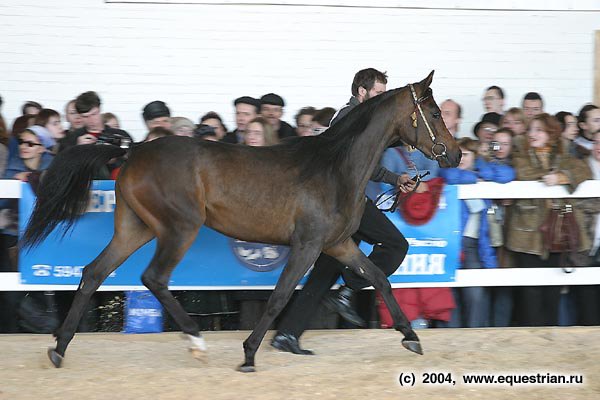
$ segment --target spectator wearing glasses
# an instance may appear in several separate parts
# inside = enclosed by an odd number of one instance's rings
[[[474,135],[478,138],[480,147],[478,153],[478,155],[485,158],[489,158],[489,149],[490,143],[493,139],[494,135],[498,129],[500,123],[501,115],[494,112],[485,113],[480,122],[474,126],[473,131]]]
[[[18,154],[15,158],[11,156],[4,175],[5,179],[17,179],[23,181],[28,181],[31,174],[34,172],[42,171],[48,168],[53,158],[52,154],[46,151],[41,139],[32,131],[28,129],[17,136],[18,148]]]
[[[504,114],[504,92],[500,87],[496,86],[491,86],[486,89],[483,98],[483,102],[486,113],[493,112],[500,114]]]

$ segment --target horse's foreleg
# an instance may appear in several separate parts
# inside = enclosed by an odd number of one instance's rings
[[[324,250],[325,253],[334,257],[349,268],[358,275],[362,276],[370,282],[375,289],[379,290],[389,311],[394,322],[394,328],[404,334],[404,338],[402,342],[403,346],[409,350],[419,354],[423,354],[419,340],[410,323],[393,296],[391,290],[391,286],[385,275],[358,247],[350,238],[344,242],[331,248]]]
[[[320,253],[322,244],[319,240],[310,242],[293,244],[287,264],[283,270],[274,290],[271,295],[268,301],[266,310],[249,337],[244,341],[243,345],[245,357],[245,362],[237,368],[242,372],[255,372],[255,354],[263,339],[266,332],[276,318],[288,302],[293,293],[296,286],[305,273],[315,261]]]

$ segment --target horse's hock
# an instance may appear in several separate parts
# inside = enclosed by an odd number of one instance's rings
[[[588,328],[423,329],[419,332],[425,351],[424,357],[411,354],[402,348],[400,336],[392,330],[342,330],[308,331],[302,341],[304,346],[315,351],[316,356],[300,356],[276,351],[265,341],[257,354],[259,365],[255,374],[239,374],[235,369],[243,352],[242,343],[249,332],[204,332],[208,347],[207,362],[196,361],[188,351],[188,343],[177,333],[137,335],[113,334],[80,334],[74,339],[61,369],[54,369],[46,357],[49,335],[0,335],[1,357],[0,399],[102,399],[118,397],[122,399],[144,398],[163,399],[235,399],[240,397],[254,399],[379,399],[461,398],[478,399],[591,399],[600,396],[600,327]],[[467,373],[515,375],[555,374],[583,375],[583,385],[464,385],[460,377]],[[425,373],[451,373],[456,385],[435,383],[402,387],[398,382],[400,374],[412,374],[419,382]]]

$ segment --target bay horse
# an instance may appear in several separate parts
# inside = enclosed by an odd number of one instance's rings
[[[60,367],[67,347],[72,339],[89,299],[107,277],[133,253],[153,238],[157,239],[156,252],[141,278],[144,285],[156,296],[190,341],[190,350],[198,357],[207,349],[198,327],[168,290],[169,277],[196,237],[201,226],[205,225],[225,235],[246,241],[286,245],[291,247],[288,261],[267,304],[267,309],[250,335],[243,343],[245,361],[237,369],[243,372],[255,372],[255,354],[269,327],[287,303],[299,281],[323,251],[366,279],[381,293],[394,321],[394,327],[404,335],[402,345],[409,350],[422,355],[421,343],[393,296],[386,276],[359,249],[350,237],[358,228],[364,206],[366,185],[384,150],[398,139],[417,148],[442,167],[458,166],[461,156],[460,149],[442,121],[440,111],[432,96],[433,70],[423,81],[386,92],[361,104],[320,136],[295,138],[275,146],[253,147],[212,142],[188,137],[167,137],[137,146],[130,153],[115,184],[116,205],[113,237],[102,253],[86,266],[67,317],[54,335],[58,344],[47,353],[55,367]],[[111,159],[125,155],[127,150],[111,145],[82,145],[73,147],[58,154],[40,184],[34,210],[22,238],[24,247],[36,245],[61,223],[65,233],[85,210],[94,173]]]

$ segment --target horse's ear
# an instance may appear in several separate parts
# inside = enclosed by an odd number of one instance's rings
[[[420,84],[423,89],[424,90],[430,87],[431,81],[432,83],[434,72],[436,71],[432,70],[428,76],[423,80],[420,83]]]

